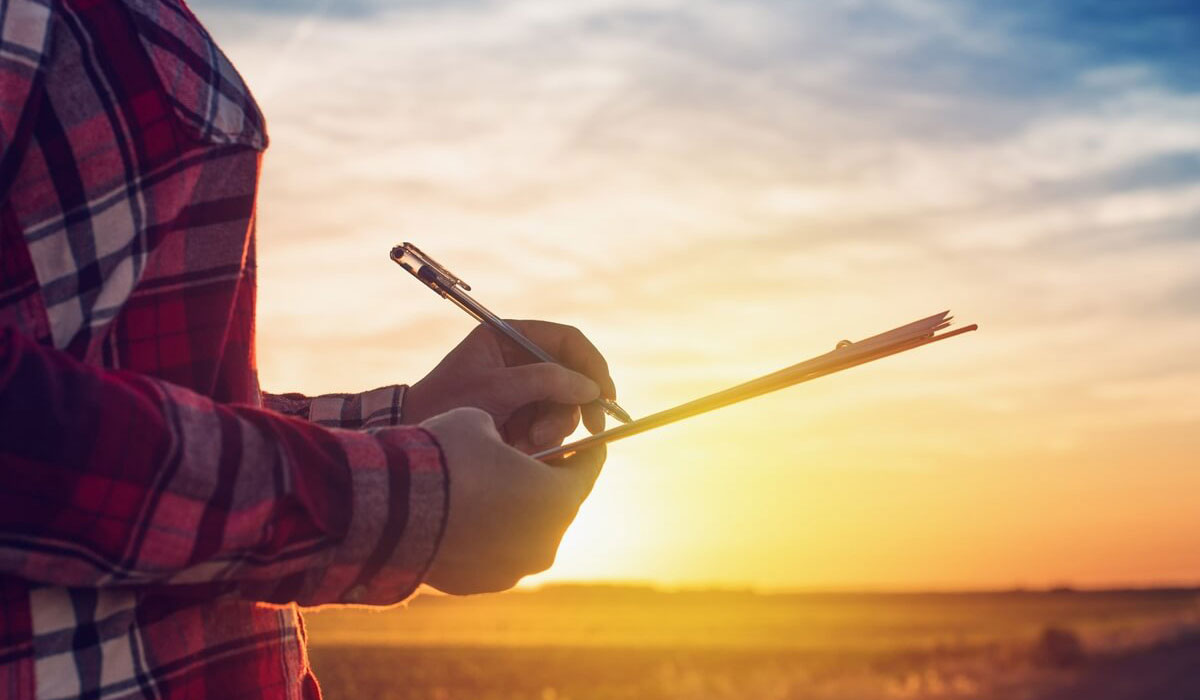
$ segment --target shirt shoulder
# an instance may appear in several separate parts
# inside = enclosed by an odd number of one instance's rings
[[[0,102],[0,154],[6,153],[16,137],[20,123],[36,81],[43,71],[50,45],[52,8],[51,0],[0,0],[0,94],[3,98]]]
[[[129,11],[142,45],[180,122],[196,138],[205,142],[243,145],[262,150],[269,144],[264,118],[245,81],[202,24],[185,4],[178,0],[121,0]]]

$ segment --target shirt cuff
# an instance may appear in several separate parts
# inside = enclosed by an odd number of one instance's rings
[[[449,477],[442,450],[432,435],[424,429],[412,427],[374,435],[362,432],[336,431],[351,466],[351,511],[346,536],[321,574],[312,597],[313,601],[369,605],[389,605],[401,602],[413,594],[426,575],[436,553],[445,529],[449,503]]]
[[[361,430],[401,425],[403,402],[408,389],[408,385],[390,385],[360,393],[333,393],[310,397],[298,394],[264,395],[264,406],[277,412],[302,418],[325,427]]]

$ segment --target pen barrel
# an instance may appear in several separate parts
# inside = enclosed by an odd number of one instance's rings
[[[559,363],[554,357],[531,341],[505,321],[484,307],[467,294],[456,288],[446,290],[448,298],[477,320],[499,332],[541,361]]]
[[[520,333],[509,324],[501,319],[496,319],[496,328],[513,341],[542,362],[547,362],[559,364],[558,360],[547,352]]]

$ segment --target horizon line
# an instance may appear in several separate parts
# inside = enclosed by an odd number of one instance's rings
[[[572,580],[540,582],[535,584],[517,586],[501,593],[533,593],[566,589],[608,589],[672,594],[679,593],[700,593],[778,595],[969,595],[1032,593],[1036,594],[1067,593],[1100,594],[1106,593],[1200,592],[1200,580],[1182,581],[1164,581],[1149,583],[1114,582],[1099,584],[1077,584],[1069,582],[1040,585],[1013,584],[1008,586],[932,586],[925,587],[905,586],[890,587],[846,586],[781,587],[711,583],[677,584],[630,579],[626,580]]]

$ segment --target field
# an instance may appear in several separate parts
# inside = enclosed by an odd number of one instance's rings
[[[790,699],[961,698],[1052,700],[1200,700],[1200,593],[1193,590],[1086,592],[1019,592],[976,594],[825,594],[759,595],[748,592],[661,592],[642,588],[569,586],[468,598],[421,596],[406,608],[387,611],[343,610],[307,614],[312,662],[328,698],[433,699],[633,700]]]

